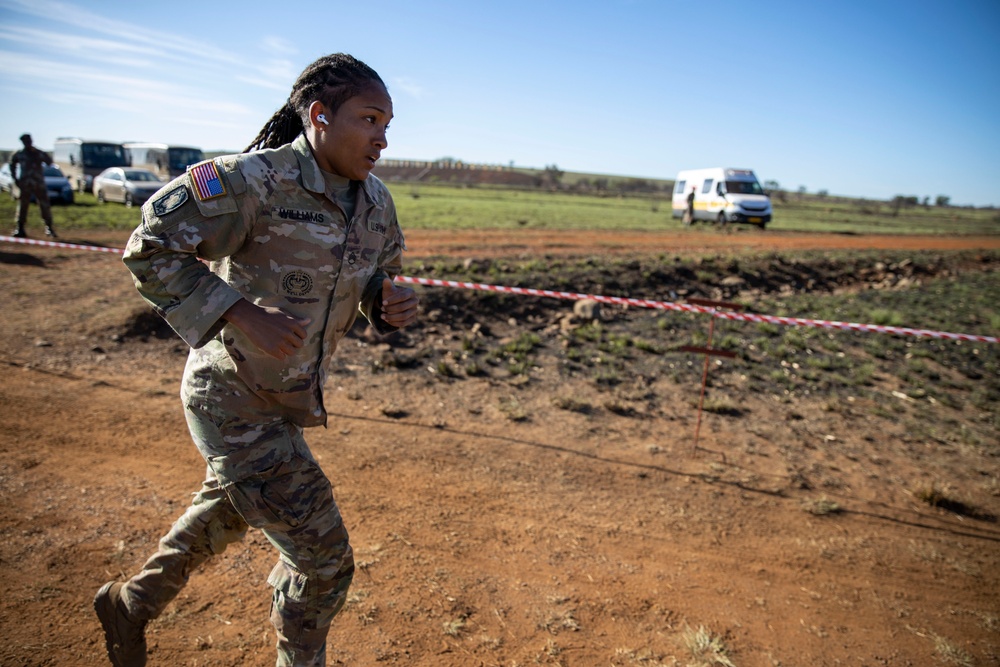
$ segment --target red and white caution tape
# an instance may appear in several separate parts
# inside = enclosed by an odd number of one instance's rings
[[[396,278],[397,282],[485,291],[572,300],[590,299],[594,301],[647,308],[701,313],[724,319],[769,323],[774,324],[895,334],[899,335],[991,343],[1000,342],[997,337],[971,334],[955,333],[901,327],[762,315],[725,311],[699,305],[585,294],[442,280],[401,276]]]
[[[881,325],[819,320],[741,313],[735,313],[707,309],[703,312],[710,312],[713,316],[726,319],[756,322],[764,322],[789,326],[803,326],[817,328],[835,329],[894,334],[908,336],[990,343],[1000,343],[1000,337],[948,332]]]
[[[700,313],[729,320],[767,323],[785,326],[797,326],[892,334],[906,336],[1000,344],[1000,337],[880,325],[785,317],[725,311],[710,307],[684,303],[678,303],[629,298],[535,289],[456,281],[398,276],[395,282],[437,287],[444,287],[571,300],[575,301],[587,299],[599,302],[655,309]],[[121,249],[4,236],[0,236],[0,241],[33,245],[123,254]]]
[[[0,241],[19,244],[28,245],[85,250],[118,254],[123,254],[123,249],[87,245],[83,244],[76,244],[53,241],[39,240],[23,237],[0,236]]]

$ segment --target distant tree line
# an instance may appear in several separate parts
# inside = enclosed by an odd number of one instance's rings
[[[925,208],[931,208],[930,197],[926,196],[922,198],[912,195],[896,195],[889,202],[892,207],[893,215],[898,215],[900,210],[921,206]],[[783,203],[787,202],[788,194],[776,180],[766,180],[763,187],[772,197]],[[935,207],[951,207],[951,198],[946,195],[938,195],[933,202]],[[806,196],[808,191],[806,186],[800,185],[795,192],[799,200]],[[818,189],[815,194],[816,198],[823,199],[829,197],[829,191],[825,189]]]
[[[568,182],[564,171],[560,170],[557,165],[553,164],[547,166],[535,176],[536,186],[552,190],[590,194],[614,194],[618,195],[633,194],[649,194],[672,193],[674,182],[631,177],[585,176],[577,177]]]

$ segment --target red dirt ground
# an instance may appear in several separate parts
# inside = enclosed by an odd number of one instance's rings
[[[992,517],[1000,514],[998,470],[970,464],[960,451],[941,453],[934,443],[902,445],[905,433],[867,431],[863,420],[804,401],[793,407],[761,399],[743,420],[708,415],[701,428],[701,451],[692,452],[691,388],[655,381],[667,416],[639,420],[605,413],[598,417],[553,408],[553,395],[587,396],[594,390],[541,375],[523,389],[492,381],[445,384],[422,372],[369,372],[367,343],[351,339],[338,352],[349,361],[328,387],[329,426],[306,435],[332,481],[360,564],[348,605],[331,630],[330,665],[615,665],[857,666],[1000,665],[1000,527],[929,506],[912,497],[915,481],[931,477],[967,489]],[[185,351],[177,340],[115,343],[115,336],[144,309],[116,255],[0,244],[0,356],[6,369],[0,389],[0,585],[0,665],[105,665],[103,639],[90,602],[101,583],[135,573],[199,485],[204,466],[189,439],[176,395]],[[151,666],[202,665],[264,666],[275,663],[266,579],[275,554],[258,532],[199,570],[176,601],[148,629]],[[420,232],[409,232],[410,258],[446,255],[461,257],[720,252],[789,248],[996,249],[1000,238],[895,237],[746,233]],[[123,246],[123,232],[67,232],[64,240]],[[496,405],[515,396],[531,418],[513,422]],[[819,491],[799,482],[796,470],[838,481]],[[692,649],[699,630],[726,652]],[[831,439],[843,445],[844,457],[807,443]],[[826,515],[813,512],[822,500],[835,501],[844,511]]]

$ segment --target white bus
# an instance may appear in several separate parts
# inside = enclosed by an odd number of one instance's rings
[[[128,166],[128,162],[123,146],[118,143],[67,137],[60,137],[55,140],[52,156],[54,161],[78,192],[91,192],[93,177],[99,174],[106,168]]]
[[[672,198],[672,217],[682,219],[687,208],[687,199],[693,188],[695,196],[691,223],[701,220],[723,224],[731,222],[754,224],[763,230],[772,217],[771,203],[752,170],[729,168],[709,168],[678,172]]]
[[[204,154],[201,149],[187,146],[175,146],[162,143],[140,142],[127,142],[123,144],[130,166],[147,169],[155,173],[164,180],[169,180],[184,173],[188,167],[204,160]]]

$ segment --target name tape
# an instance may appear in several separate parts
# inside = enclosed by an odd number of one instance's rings
[[[577,301],[587,299],[599,302],[653,309],[700,313],[723,319],[773,324],[777,325],[846,330],[940,339],[1000,344],[1000,337],[938,331],[914,328],[766,315],[725,311],[710,307],[686,303],[678,303],[630,298],[505,286],[467,282],[398,276],[395,282],[437,287],[444,287],[552,298]],[[1,236],[0,241],[23,244],[123,254],[123,249]]]

